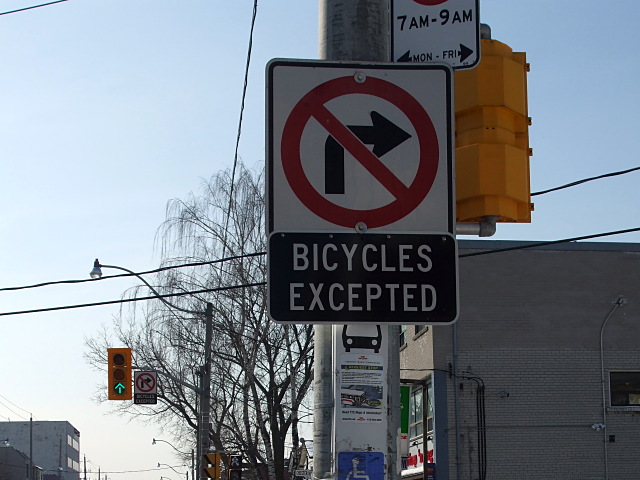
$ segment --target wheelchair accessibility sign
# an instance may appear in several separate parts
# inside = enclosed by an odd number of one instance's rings
[[[338,454],[338,480],[384,480],[384,454],[380,452],[342,452]]]

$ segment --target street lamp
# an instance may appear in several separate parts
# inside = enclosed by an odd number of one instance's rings
[[[181,451],[174,446],[174,445],[169,442],[165,440],[153,438],[152,441],[152,445],[156,445],[157,442],[160,442],[165,443],[172,447],[175,451],[179,453],[180,455],[187,456],[187,454]],[[195,450],[191,449],[191,462],[192,476],[192,480],[195,480],[195,470],[194,451]]]
[[[102,268],[109,268],[123,271],[136,277],[146,285],[156,297],[168,307],[186,313],[205,316],[205,362],[200,379],[200,387],[198,388],[188,384],[181,380],[169,375],[172,379],[185,386],[192,389],[200,396],[198,426],[198,466],[204,454],[208,452],[210,445],[209,436],[210,414],[211,380],[211,350],[213,315],[213,304],[207,301],[205,311],[196,311],[185,309],[169,302],[150,284],[140,275],[126,268],[118,266],[101,264],[98,259],[95,259],[93,268],[90,273],[90,277],[94,279],[100,279],[102,276]],[[198,468],[199,473],[202,470]]]

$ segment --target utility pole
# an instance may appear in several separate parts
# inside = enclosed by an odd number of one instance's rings
[[[324,60],[388,62],[390,58],[389,17],[389,0],[319,0],[319,58]],[[314,333],[314,479],[328,478],[336,476],[332,450],[333,437],[332,430],[335,406],[332,345],[336,327],[329,325],[315,325]],[[389,326],[387,334],[389,355],[387,379],[389,396],[388,401],[389,414],[388,421],[386,458],[388,469],[387,480],[393,480],[400,478],[397,466],[397,440],[399,425],[400,398],[399,387],[399,326]]]
[[[29,480],[33,479],[33,419],[32,414],[30,414],[29,433],[29,471],[27,477]]]
[[[210,408],[211,386],[211,352],[213,313],[213,303],[207,302],[205,313],[205,361],[201,372],[200,401],[199,435],[198,444],[199,449],[198,456],[198,477],[204,479],[201,462],[204,454],[208,453],[210,444]]]

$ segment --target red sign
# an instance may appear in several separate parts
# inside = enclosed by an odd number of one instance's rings
[[[135,380],[135,385],[137,390],[142,393],[156,392],[156,376],[150,373],[143,372],[137,374]]]
[[[314,88],[301,99],[292,110],[284,126],[281,144],[282,165],[286,178],[294,193],[309,210],[329,222],[344,227],[353,227],[361,221],[369,228],[381,227],[396,222],[410,213],[425,199],[431,188],[437,173],[440,156],[437,137],[432,120],[425,110],[415,98],[397,85],[376,77],[368,77],[361,82],[354,81],[353,75],[332,79]],[[395,198],[388,204],[368,210],[351,209],[333,203],[317,191],[307,177],[302,165],[300,142],[305,128],[313,118],[347,151]],[[327,109],[325,104],[333,99],[360,94],[370,95],[386,101],[400,109],[415,129],[419,148],[419,164],[413,181],[407,186],[344,124]]]

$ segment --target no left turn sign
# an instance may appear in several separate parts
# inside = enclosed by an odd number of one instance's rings
[[[374,229],[378,232],[453,232],[453,197],[451,68],[445,65],[366,64],[275,60],[268,65],[268,213],[269,231],[358,231]]]

